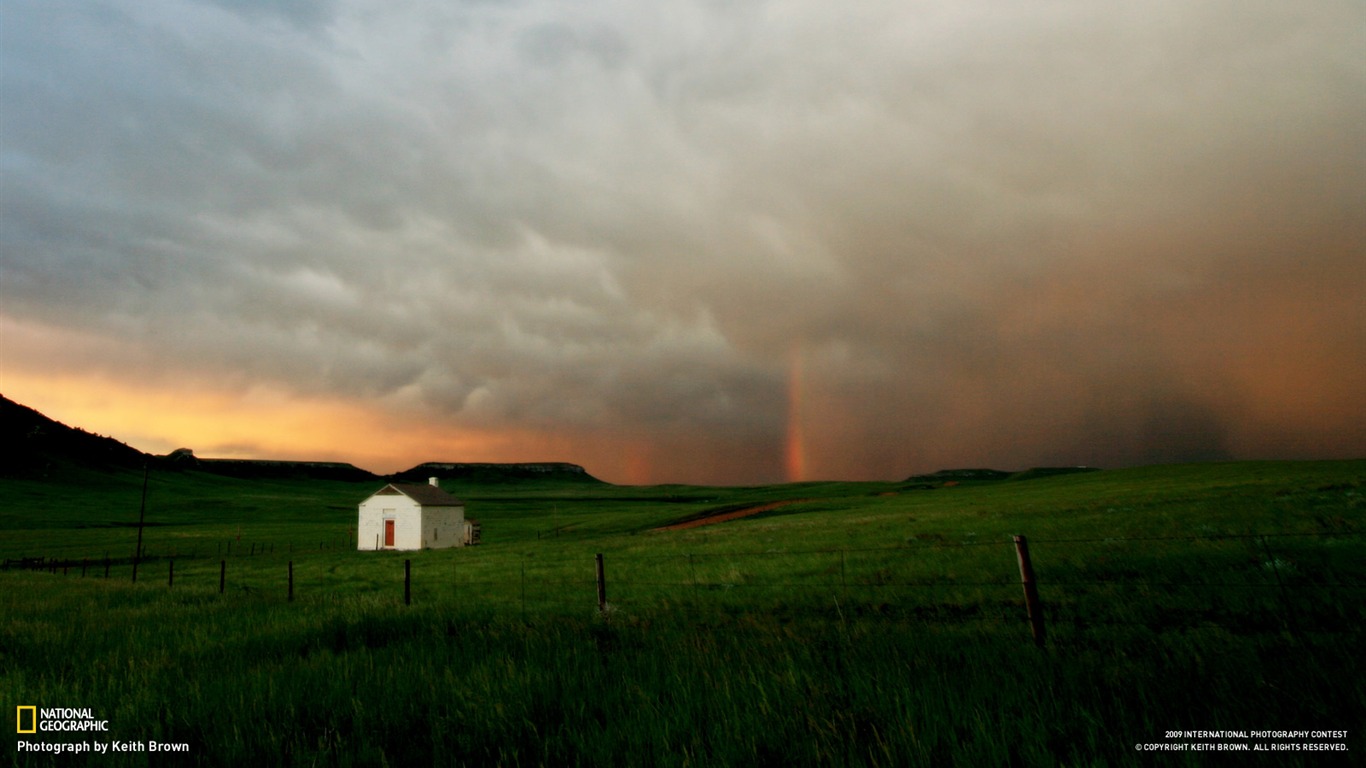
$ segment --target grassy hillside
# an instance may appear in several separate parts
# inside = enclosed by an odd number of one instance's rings
[[[1196,464],[963,483],[803,483],[751,488],[629,487],[566,482],[446,483],[483,525],[483,546],[416,553],[356,552],[353,543],[356,507],[379,483],[240,480],[192,472],[154,472],[148,482],[144,559],[135,585],[130,572],[143,480],[141,472],[74,472],[60,482],[0,480],[0,558],[60,558],[57,572],[0,572],[0,699],[18,704],[89,707],[110,720],[113,738],[186,742],[200,764],[300,762],[341,765],[810,764],[905,765],[1203,764],[1203,753],[1143,754],[1134,744],[1161,743],[1172,729],[1349,729],[1365,715],[1362,588],[1366,585],[1366,462]],[[1022,603],[1013,534],[1028,535],[1045,610],[1048,644],[1034,648]],[[791,502],[752,517],[677,531],[657,530],[671,522],[778,501]],[[1324,754],[1241,755],[1244,764],[1325,764]],[[609,609],[598,613],[593,560],[604,554]],[[15,752],[18,764],[48,764],[58,758]],[[101,757],[100,764],[144,764],[146,756]],[[411,563],[411,606],[403,603],[404,560]],[[1344,742],[1355,752],[1366,748],[1355,731]]]

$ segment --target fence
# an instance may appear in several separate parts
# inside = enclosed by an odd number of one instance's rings
[[[985,621],[1027,625],[1035,644],[1044,645],[1049,626],[1077,628],[1119,624],[1154,627],[1214,624],[1236,628],[1331,629],[1362,620],[1360,600],[1340,598],[1366,587],[1366,570],[1359,546],[1346,546],[1364,535],[1348,531],[1164,537],[1025,539],[955,542],[932,537],[911,540],[898,547],[655,554],[583,554],[581,559],[552,560],[527,551],[463,560],[404,559],[401,584],[404,604],[412,604],[416,585],[419,600],[450,601],[528,615],[593,607],[605,614],[617,612],[748,610],[802,611],[817,605],[869,617],[894,617],[926,622]],[[295,601],[295,559],[345,546],[324,541],[316,546],[282,545],[283,563],[273,560],[275,545],[245,545],[219,544],[212,559],[190,553],[126,558],[23,558],[3,560],[3,568],[106,579],[131,566],[134,582],[141,563],[144,583],[163,580],[168,589],[204,589],[207,581],[219,593],[276,594]],[[315,563],[309,563],[302,594],[334,600],[338,593]],[[399,595],[397,562],[369,560],[364,567],[382,570],[393,564],[393,595]],[[177,559],[196,566],[177,572]]]

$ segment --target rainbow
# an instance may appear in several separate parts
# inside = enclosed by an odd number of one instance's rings
[[[803,380],[803,357],[800,345],[794,343],[789,356],[788,385],[787,389],[788,407],[784,463],[787,480],[793,482],[804,480],[806,475],[806,462],[802,418]]]

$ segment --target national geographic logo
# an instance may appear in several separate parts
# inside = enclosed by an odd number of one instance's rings
[[[107,732],[109,728],[109,721],[96,719],[89,708],[39,708],[35,706],[18,706],[16,732],[20,734],[35,734],[41,732],[85,732],[94,731]]]
[[[187,742],[129,741],[110,740],[93,739],[77,740],[69,739],[51,740],[41,737],[37,740],[16,740],[16,752],[56,755],[101,754],[135,752],[191,752],[191,745]],[[17,706],[15,731],[19,734],[46,734],[84,732],[109,733],[109,720],[97,720],[91,708],[52,708],[32,706]]]

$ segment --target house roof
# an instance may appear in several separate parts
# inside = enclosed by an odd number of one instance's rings
[[[404,495],[424,506],[464,506],[464,502],[443,489],[429,484],[418,484],[392,483],[372,495],[392,495],[399,494]]]

